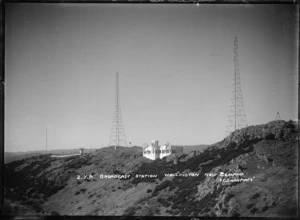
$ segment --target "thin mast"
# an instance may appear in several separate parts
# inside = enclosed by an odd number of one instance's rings
[[[47,125],[46,127],[46,153],[47,151]]]

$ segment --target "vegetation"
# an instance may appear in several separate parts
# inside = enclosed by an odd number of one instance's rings
[[[86,156],[84,157],[76,157],[68,163],[65,164],[65,169],[67,170],[78,169],[82,167],[92,165],[91,161],[90,163],[91,157]],[[72,156],[71,158],[73,158]]]
[[[251,146],[261,139],[250,140],[252,141],[247,140],[238,147],[235,142],[231,142],[226,148],[216,148],[212,150],[206,149],[200,154],[191,158],[184,162],[180,162],[186,155],[179,157],[176,165],[171,161],[167,162],[165,158],[161,160],[156,160],[150,163],[144,163],[132,174],[156,174],[161,181],[166,173],[170,173],[183,172],[187,170],[198,173],[199,177],[175,177],[172,181],[166,180],[156,186],[152,193],[153,196],[157,196],[163,189],[169,188],[169,190],[178,189],[175,195],[166,199],[160,198],[158,202],[167,207],[172,206],[173,209],[178,209],[181,214],[197,213],[205,207],[209,207],[214,205],[216,195],[209,195],[201,200],[196,202],[194,196],[197,192],[197,187],[205,178],[204,173],[206,173],[216,166],[222,165],[227,163],[234,158],[244,153],[249,152],[253,149]],[[13,200],[17,200],[21,198],[27,204],[32,205],[38,212],[41,208],[34,203],[41,197],[43,199],[49,197],[65,187],[70,176],[74,174],[75,170],[83,166],[87,166],[91,164],[89,157],[77,157],[66,160],[63,166],[64,173],[55,179],[48,179],[49,174],[47,170],[56,159],[43,156],[38,156],[25,166],[21,172],[15,172],[15,168],[25,163],[25,161],[16,161],[9,164],[5,167],[5,188],[14,188],[14,192],[10,193],[6,192],[7,197]],[[148,182],[155,181],[155,178],[133,178],[131,183],[136,184],[140,182]],[[139,208],[133,207],[126,212],[132,214]],[[77,195],[86,191],[86,189],[81,189],[74,194]],[[124,174],[118,170],[114,170],[114,174]],[[155,213],[155,210],[148,211]],[[79,180],[76,184],[80,184]],[[152,192],[148,189],[148,193]],[[208,161],[212,162],[205,164]]]
[[[49,197],[55,194],[66,186],[68,180],[73,173],[74,172],[66,172],[60,175],[55,178],[51,177],[51,173],[48,168],[51,168],[52,163],[58,159],[49,157],[49,155],[41,155],[39,156],[32,157],[25,160],[14,161],[8,164],[4,168],[4,197],[11,200],[12,202],[17,201],[22,201],[22,204],[29,206],[38,213],[42,211],[42,207],[40,205]],[[17,168],[21,166],[23,167],[19,170]]]
[[[131,207],[130,207],[124,211],[124,215],[127,216],[134,216],[136,212],[139,208],[138,206],[133,206]]]
[[[224,203],[225,201],[226,203],[230,201],[230,199],[234,197],[234,195],[229,193],[229,194],[226,195],[224,199]]]
[[[255,214],[258,210],[255,206],[250,212],[253,214]]]
[[[169,207],[171,204],[169,201],[163,198],[158,198],[157,201],[165,207]]]
[[[56,211],[52,211],[51,214],[53,216],[59,216],[60,214],[60,213]]]
[[[265,140],[275,140],[275,135],[272,133],[270,133],[265,136]]]
[[[255,205],[255,203],[251,203],[247,205],[246,208],[249,209],[253,208]]]
[[[221,189],[224,193],[224,187],[214,187],[208,186],[209,192],[200,198],[199,193],[206,177],[204,173],[211,173],[215,167],[220,167],[223,172],[233,172],[234,167],[241,170],[247,169],[249,177],[257,175],[264,178],[257,178],[261,184],[268,184],[277,187],[282,179],[288,179],[287,175],[291,174],[296,171],[292,147],[295,142],[292,138],[294,134],[290,133],[291,129],[297,130],[294,124],[286,125],[289,131],[281,131],[271,126],[262,125],[263,133],[257,133],[256,126],[247,128],[246,132],[238,131],[231,136],[201,152],[196,154],[178,154],[159,160],[152,161],[136,156],[134,161],[130,163],[133,159],[132,154],[137,155],[137,152],[121,151],[116,152],[112,149],[105,149],[107,154],[88,155],[58,159],[42,155],[6,164],[4,170],[4,195],[7,199],[5,208],[8,213],[20,213],[25,211],[20,211],[24,207],[39,213],[43,213],[43,203],[67,185],[72,177],[71,185],[77,188],[66,203],[73,212],[80,210],[84,213],[90,210],[94,213],[110,212],[98,206],[107,207],[111,205],[112,201],[106,202],[109,193],[120,194],[116,213],[123,215],[125,209],[125,215],[158,215],[165,212],[171,215],[198,216],[213,216],[216,204],[222,215],[238,216],[245,213],[253,215],[267,211],[282,210],[283,214],[294,211],[293,207],[284,210],[281,203],[276,204],[273,197],[267,195],[262,196],[257,189],[250,197],[250,202],[246,201],[237,209],[234,204],[229,208],[228,203],[236,194],[234,185],[238,184],[242,187],[247,187],[254,191],[255,181],[249,184],[240,182],[230,183],[231,191],[220,198]],[[104,181],[92,182],[96,179],[76,180],[76,176],[91,171],[98,173],[131,174],[133,178],[120,181],[112,180],[111,192]],[[275,162],[269,164],[262,160],[261,162],[273,168],[272,173],[277,173],[276,169],[286,168],[287,174],[282,172],[282,178],[271,182],[268,176],[268,166],[263,170],[256,169],[257,160],[262,159],[256,158],[257,152],[264,152],[269,162]],[[80,199],[85,199],[92,208],[78,207],[75,195],[84,194]],[[165,177],[165,174],[175,174],[178,173],[196,173],[198,176],[184,176]],[[47,210],[56,210],[65,214],[65,208],[60,210],[58,206],[52,204],[49,209],[50,201],[47,205]],[[157,175],[157,177],[141,178],[134,178],[135,174],[146,175]],[[133,186],[143,182],[156,182],[147,187],[147,184],[140,184],[135,190]],[[237,160],[232,160],[245,153],[250,153]],[[285,189],[280,192],[280,197],[284,198]],[[58,197],[71,191],[67,190],[60,193]],[[262,138],[252,139],[256,137],[263,137],[263,141],[255,146]],[[293,192],[287,187],[288,196]],[[88,193],[88,191],[95,192],[98,184],[97,193]],[[288,137],[285,141],[280,137]],[[285,162],[284,157],[288,158],[288,162]],[[137,202],[132,205],[132,199]],[[173,159],[178,162],[174,165]],[[269,190],[272,194],[272,186]],[[97,160],[98,166],[94,164]],[[271,207],[277,205],[276,209]],[[80,205],[86,203],[82,201]],[[257,151],[252,154],[253,150]]]
[[[156,196],[159,192],[160,191],[168,187],[169,185],[170,187],[171,181],[169,180],[167,180],[165,181],[160,184],[156,186],[152,194],[154,196]]]
[[[255,194],[250,198],[253,199],[257,199],[260,195],[261,194],[257,193]]]
[[[262,139],[259,138],[250,140],[247,139],[242,143],[238,145],[234,142],[230,142],[226,148],[213,148],[212,150],[206,149],[200,154],[191,158],[185,162],[181,162],[179,161],[187,155],[183,155],[178,158],[178,164],[174,165],[171,161],[166,163],[166,160],[157,160],[147,164],[143,164],[136,172],[146,174],[157,174],[159,178],[163,178],[165,173],[170,173],[183,172],[186,170],[199,173],[199,177],[174,177],[172,181],[168,180],[163,181],[161,184],[157,185],[152,194],[154,196],[158,195],[160,191],[168,187],[171,190],[177,188],[176,194],[167,198],[167,201],[161,198],[157,201],[165,206],[169,206],[172,204],[171,209],[177,209],[183,215],[188,215],[192,213],[197,215],[203,212],[207,212],[217,203],[216,198],[220,191],[215,191],[215,193],[207,195],[200,201],[196,201],[194,197],[198,191],[197,187],[205,178],[204,173],[209,173],[214,167],[226,164],[240,155],[253,151],[253,145]],[[137,178],[132,181],[132,183],[136,184],[140,182],[146,182],[151,181],[151,178]],[[229,194],[226,198],[227,202],[235,195]],[[233,183],[232,185],[239,184],[237,183]],[[205,164],[208,161],[212,162]],[[200,164],[201,166],[201,172],[200,169]]]

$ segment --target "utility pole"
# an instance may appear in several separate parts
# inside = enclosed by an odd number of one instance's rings
[[[47,151],[47,125],[46,127],[46,153]]]

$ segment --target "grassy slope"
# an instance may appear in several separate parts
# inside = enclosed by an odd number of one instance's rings
[[[58,159],[44,155],[10,163],[5,168],[5,194],[6,202],[12,203],[5,209],[12,211],[12,206],[17,205],[16,207],[25,206],[25,211],[13,209],[13,213],[32,214],[34,209],[37,213],[76,215],[182,215],[204,216],[290,216],[295,212],[296,168],[296,143],[293,135],[296,131],[290,128],[288,124],[281,124],[285,129],[290,129],[290,132],[278,132],[278,127],[269,124],[263,127],[268,129],[264,135],[260,135],[262,127],[257,126],[258,130],[254,128],[249,128],[254,136],[249,137],[242,131],[212,146],[200,154],[180,154],[159,160],[151,161],[142,157],[142,148],[121,148],[116,151],[112,148],[105,148],[81,157]],[[224,171],[231,172],[236,171],[237,167],[249,177],[255,177],[253,182],[236,183],[228,185],[220,185],[216,180],[205,177],[204,173]],[[96,178],[90,181],[84,180],[76,181],[77,174],[83,175],[92,173],[99,174],[123,173],[130,174],[158,174],[160,178],[154,179],[103,180]],[[199,177],[164,177],[164,173],[175,173],[178,172],[196,172],[200,173]],[[178,161],[174,165],[174,159]]]
[[[54,211],[65,214],[63,207],[67,210],[71,207],[80,200],[84,205],[83,192],[76,194],[80,189],[86,189],[86,194],[95,188],[101,188],[107,194],[107,186],[115,181],[84,181],[86,180],[77,181],[77,175],[96,174],[110,174],[117,171],[113,170],[124,171],[129,171],[134,169],[143,162],[149,162],[149,160],[142,157],[142,148],[121,148],[116,151],[112,148],[104,148],[96,152],[79,157],[59,158],[52,158],[48,155],[37,156],[13,162],[6,165],[4,174],[5,182],[5,197],[11,204],[20,204],[28,207],[29,212],[25,210],[25,214],[29,214],[36,210],[36,212],[45,211],[50,214]],[[57,199],[61,201],[57,204],[58,208],[50,202]],[[125,187],[127,181],[123,180],[121,185]],[[65,201],[71,200],[69,204]]]

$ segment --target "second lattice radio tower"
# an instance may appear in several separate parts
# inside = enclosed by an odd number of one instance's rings
[[[235,35],[234,40],[234,47],[233,54],[234,54],[233,58],[234,64],[233,85],[232,95],[230,108],[227,127],[226,134],[227,135],[238,129],[240,129],[247,126],[247,120],[244,108],[242,93],[241,89],[240,76],[239,70],[238,49],[238,39]]]
[[[120,146],[128,146],[127,145],[124,128],[123,126],[122,119],[120,103],[119,84],[119,74],[120,73],[116,72],[116,83],[115,106],[113,119],[113,122],[110,139],[109,144],[110,146],[114,146],[116,150],[117,146]]]

